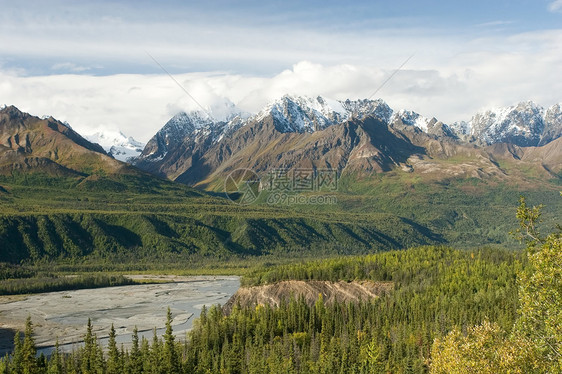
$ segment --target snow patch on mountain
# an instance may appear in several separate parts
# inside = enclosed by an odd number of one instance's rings
[[[224,137],[225,133],[238,128],[250,115],[239,108],[227,98],[204,109],[182,112],[175,115],[150,139],[142,153],[137,159],[150,162],[159,161],[166,157],[169,151],[175,149],[187,138],[193,139],[193,141],[198,142],[204,141],[211,136],[211,142],[217,142]]]
[[[341,101],[348,114],[348,118],[362,119],[371,116],[375,117],[388,124],[394,112],[382,99],[372,100],[367,99],[359,100],[349,100]]]
[[[344,108],[336,102],[329,103],[320,97],[315,98],[285,95],[281,98],[269,104],[256,115],[252,118],[256,121],[260,121],[269,116],[273,118],[279,131],[284,132],[311,132],[323,129],[342,119],[342,112],[345,113]]]
[[[425,132],[428,132],[430,126],[438,121],[434,118],[430,119],[412,111],[402,109],[394,113],[390,120],[391,124],[400,119],[405,125],[413,126],[417,127]]]

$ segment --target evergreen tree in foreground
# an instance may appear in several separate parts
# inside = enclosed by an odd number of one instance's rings
[[[140,349],[139,343],[138,330],[136,326],[134,327],[132,338],[132,344],[131,351],[129,356],[128,365],[128,372],[131,374],[140,374],[143,370],[143,366],[142,353]]]
[[[19,332],[15,333],[14,344],[14,349],[11,361],[7,358],[3,360],[3,364],[5,364],[5,368],[2,368],[3,372],[12,373],[33,374],[43,372],[41,369],[47,368],[44,361],[44,357],[39,360],[36,356],[37,352],[33,336],[33,326],[29,315],[26,320],[24,335],[22,340]],[[38,364],[42,362],[42,366]]]
[[[116,340],[116,334],[115,329],[112,323],[109,335],[108,344],[108,352],[107,365],[106,363],[107,368],[106,373],[109,374],[119,374],[123,371],[120,365],[120,354],[117,347]]]
[[[168,306],[167,312],[166,331],[163,337],[164,339],[163,357],[164,357],[163,367],[166,373],[180,373],[180,367],[179,356],[177,351],[171,323],[172,323],[172,316],[170,308]]]

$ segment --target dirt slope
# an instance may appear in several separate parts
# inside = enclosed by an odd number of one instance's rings
[[[292,296],[296,298],[302,295],[309,305],[313,305],[317,300],[321,293],[326,304],[332,303],[336,300],[342,302],[356,302],[360,300],[366,300],[378,297],[392,290],[395,285],[391,282],[382,282],[362,281],[354,282],[302,281],[283,281],[274,284],[244,288],[240,288],[229,300],[224,306],[225,313],[229,313],[234,305],[238,303],[242,306],[252,306],[268,304],[272,306],[278,306],[282,300],[288,301]]]

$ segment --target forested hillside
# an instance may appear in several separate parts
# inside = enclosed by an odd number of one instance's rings
[[[4,184],[8,193],[0,194],[0,261],[15,263],[82,260],[107,264],[156,260],[165,264],[204,258],[223,259],[260,255],[280,255],[297,251],[306,256],[362,253],[369,251],[443,242],[440,236],[429,229],[396,215],[376,212],[346,215],[333,215],[318,211],[295,211],[287,207],[255,206],[246,207],[237,205],[224,198],[210,196],[196,191],[188,187],[158,180],[144,189],[124,180],[115,180],[125,186],[121,192],[108,189],[90,190],[74,187]]]
[[[105,264],[143,261],[169,263],[207,258],[221,259],[260,255],[282,256],[288,253],[308,256],[369,253],[373,251],[404,248],[420,245],[446,244],[467,248],[483,245],[519,246],[507,233],[517,222],[512,213],[517,205],[515,197],[522,193],[528,194],[530,202],[543,202],[552,207],[544,216],[547,227],[554,227],[556,213],[562,205],[554,186],[540,190],[505,186],[471,185],[469,181],[461,185],[434,185],[387,177],[354,181],[342,180],[336,205],[299,205],[267,204],[267,193],[255,204],[244,206],[233,203],[221,194],[213,196],[182,185],[150,177],[146,178],[131,176],[89,178],[84,181],[28,174],[0,178],[0,261],[15,263],[25,262],[74,261]]]

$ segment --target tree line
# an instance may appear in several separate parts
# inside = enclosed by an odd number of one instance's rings
[[[138,284],[135,281],[122,275],[92,274],[86,274],[84,275],[68,276],[50,275],[46,275],[22,278],[5,279],[0,281],[0,295],[8,295],[60,291],[65,290],[88,289]]]

